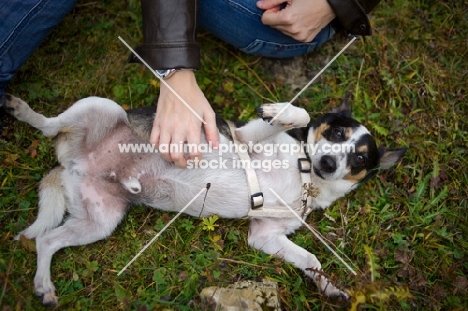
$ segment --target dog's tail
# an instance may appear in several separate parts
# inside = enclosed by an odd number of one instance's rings
[[[59,226],[63,219],[63,217],[66,211],[66,196],[64,188],[61,181],[61,174],[63,170],[63,166],[59,166],[50,171],[42,180],[39,189],[39,213],[35,222],[29,227],[16,236],[15,239],[18,240],[22,234],[28,239],[33,239],[58,226]]]

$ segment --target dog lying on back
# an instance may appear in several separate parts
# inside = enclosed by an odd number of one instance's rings
[[[312,278],[325,296],[345,300],[349,298],[348,294],[334,286],[320,271],[321,265],[316,256],[292,242],[286,237],[301,226],[300,218],[292,217],[251,216],[252,203],[245,171],[235,165],[240,156],[234,150],[226,150],[221,156],[216,150],[203,153],[203,161],[227,159],[219,169],[182,169],[162,159],[157,152],[138,153],[121,151],[121,144],[147,144],[154,116],[143,108],[127,112],[110,99],[91,97],[80,100],[58,117],[47,118],[33,111],[23,100],[6,94],[1,102],[10,114],[38,129],[46,136],[55,137],[57,157],[60,165],[51,170],[42,180],[39,189],[39,214],[37,220],[20,234],[29,239],[36,238],[37,258],[37,270],[34,280],[35,291],[45,305],[57,305],[55,289],[51,280],[50,267],[53,254],[64,247],[90,244],[110,236],[132,204],[144,204],[164,211],[179,212],[208,182],[211,186],[205,201],[201,195],[185,211],[188,215],[207,217],[214,214],[224,218],[251,218],[248,239],[249,245],[266,253],[277,256],[301,269],[308,277]],[[255,169],[259,185],[263,193],[263,207],[274,211],[289,212],[286,205],[299,212],[304,220],[312,209],[324,209],[379,171],[397,163],[406,152],[406,148],[390,150],[377,147],[374,139],[364,126],[352,118],[347,99],[340,106],[312,122],[304,109],[281,103],[263,105],[260,111],[262,119],[255,119],[231,132],[224,120],[219,119],[220,145],[232,143],[233,135],[242,143],[264,145],[314,146],[314,150],[325,150],[326,146],[350,144],[356,147],[352,153],[330,148],[328,153],[318,152],[306,154],[309,170],[304,170],[297,152],[279,152],[270,153],[250,151],[252,161],[278,160],[281,166],[271,170]],[[304,189],[301,174],[307,174],[314,192],[307,201],[303,199]],[[278,196],[274,195],[266,189],[272,189]],[[70,215],[63,220],[66,211]]]

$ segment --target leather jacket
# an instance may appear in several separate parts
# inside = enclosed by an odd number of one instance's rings
[[[141,0],[143,24],[143,33],[144,43],[135,49],[138,54],[154,69],[200,69],[200,49],[196,37],[198,0]],[[371,27],[367,14],[382,0],[327,0],[337,16],[332,25],[338,30],[344,30],[348,33],[355,35],[371,35]],[[138,62],[137,58],[132,55],[128,61],[132,62]]]
[[[328,3],[334,11],[336,18],[332,25],[339,30],[345,30],[345,32],[354,35],[359,35],[364,36],[372,34],[370,23],[367,14],[370,13],[381,0],[327,0]]]
[[[141,0],[143,27],[143,35],[144,43],[138,46],[135,50],[154,70],[173,69],[199,69],[200,65],[200,50],[199,45],[196,40],[196,35],[198,0]],[[129,60],[131,62],[138,62],[138,59],[132,54]]]

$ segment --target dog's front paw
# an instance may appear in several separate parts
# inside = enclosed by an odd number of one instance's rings
[[[54,293],[49,293],[42,295],[37,295],[40,296],[42,304],[43,305],[47,307],[53,307],[57,306],[58,302],[58,300],[57,295],[56,297]]]
[[[342,308],[347,307],[351,302],[351,296],[344,292],[345,291],[340,291],[327,296],[326,295],[327,300],[334,305],[338,306]]]
[[[273,125],[279,125],[286,128],[306,127],[310,120],[309,114],[304,109],[293,106],[289,103],[273,103],[271,104],[264,104],[256,110],[257,112],[263,120]]]
[[[336,287],[328,278],[323,275],[318,274],[315,279],[315,281],[322,293],[328,300],[334,304],[342,307],[346,306],[350,303],[351,299],[350,295],[344,291]]]
[[[43,305],[49,307],[55,307],[58,303],[58,299],[56,295],[55,294],[55,288],[51,281],[44,280],[44,277],[40,275],[36,275],[34,282],[35,294],[40,298]]]
[[[31,109],[24,101],[9,94],[4,94],[1,100],[2,104],[2,105],[7,112],[19,120],[24,121],[24,118]]]

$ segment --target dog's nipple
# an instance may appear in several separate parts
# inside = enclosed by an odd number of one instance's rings
[[[125,189],[132,193],[133,194],[137,194],[141,192],[141,185],[139,181],[135,178],[133,177],[129,177],[128,180],[122,181],[121,182]]]

